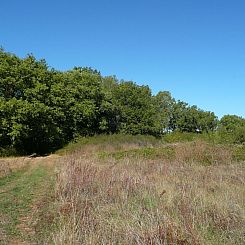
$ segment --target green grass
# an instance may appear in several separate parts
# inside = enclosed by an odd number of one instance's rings
[[[202,152],[201,155],[202,159],[197,160],[203,165],[211,165],[216,157],[214,153],[223,147],[232,152],[232,157],[234,161],[245,161],[245,145],[240,145],[218,144],[219,139],[215,133],[204,134],[188,133],[175,132],[173,133],[167,134],[160,139],[151,136],[135,135],[137,136],[119,134],[111,135],[100,135],[92,137],[79,138],[69,144],[63,149],[58,151],[59,154],[69,154],[73,152],[86,150],[85,148],[89,146],[96,147],[97,156],[101,159],[112,158],[119,160],[127,157],[134,158],[152,159],[152,160],[161,158],[164,159],[173,160],[175,156],[176,145],[173,143],[179,143],[184,144],[188,142],[195,145],[195,142],[202,142],[206,145],[207,151],[212,146],[218,148],[213,152]],[[197,157],[201,158],[199,153]],[[185,149],[183,149],[183,153],[185,153]],[[190,157],[194,157],[192,153]],[[194,158],[189,160],[195,160]]]
[[[173,145],[165,145],[167,146],[155,147],[144,147],[136,149],[121,150],[115,151],[109,152],[111,151],[101,151],[96,154],[101,159],[113,158],[116,160],[127,158],[135,158],[133,159],[139,158],[151,160],[162,159],[174,160],[176,155],[176,149],[179,146]],[[195,141],[189,143],[191,148],[192,147],[194,152],[189,152],[190,156],[185,156],[185,162],[191,162],[195,161],[202,165],[208,166],[213,164],[213,162],[222,162],[222,156],[217,153],[222,149],[226,149],[231,152],[232,158],[234,162],[245,161],[245,146],[240,145],[227,146],[229,145],[217,147],[219,145],[213,146],[210,144],[202,142],[206,149],[202,152],[196,152],[195,149]],[[186,153],[185,148],[183,148],[183,154]],[[183,143],[182,146],[186,146]]]
[[[145,147],[137,149],[124,150],[120,151],[112,152],[100,152],[98,153],[98,157],[102,159],[109,158],[111,157],[116,159],[117,160],[122,159],[128,157],[132,158],[136,158],[153,159],[151,160],[162,158],[168,159],[172,159],[174,156],[174,148],[170,146],[165,146],[167,147],[157,147],[153,148]]]
[[[165,134],[162,138],[164,142],[169,143],[170,143],[189,142],[198,140],[202,140],[211,143],[218,143],[218,138],[217,134],[213,132],[207,133],[202,133],[202,134],[186,132],[181,132],[175,131],[177,132],[173,132]]]
[[[88,145],[92,145],[97,146],[102,149],[107,147],[108,146],[112,146],[116,149],[121,149],[122,145],[133,144],[134,144],[141,147],[148,146],[155,146],[163,143],[162,139],[147,135],[130,135],[118,134],[114,134],[112,135],[98,135],[91,137],[80,137],[74,140],[67,145],[62,149],[58,150],[56,153],[60,154],[64,154],[71,153],[75,151],[83,149],[84,146]]]
[[[33,203],[38,197],[41,190],[43,184],[51,183],[50,176],[46,167],[42,165],[39,165],[32,168],[30,166],[15,172],[8,176],[4,177],[0,179],[0,217],[4,218],[0,223],[0,230],[2,230],[6,237],[3,239],[16,239],[27,240],[32,239],[28,234],[24,234],[24,232],[17,226],[21,224],[21,218],[25,217],[30,215]],[[7,241],[2,241],[0,236],[0,244]]]

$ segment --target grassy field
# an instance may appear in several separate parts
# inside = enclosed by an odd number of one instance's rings
[[[185,142],[158,140],[152,137],[120,136],[101,136],[84,139],[79,139],[54,155],[47,157],[23,160],[23,158],[9,159],[2,166],[0,182],[0,244],[172,244],[245,244],[245,146],[236,146],[212,144],[208,141],[196,139]]]

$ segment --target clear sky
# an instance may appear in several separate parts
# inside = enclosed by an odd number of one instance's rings
[[[5,50],[23,57],[28,53],[32,53],[38,58],[45,58],[48,64],[56,69],[63,70],[71,69],[75,66],[90,66],[101,71],[102,75],[116,75],[119,79],[132,80],[139,84],[148,84],[152,89],[153,93],[163,90],[169,90],[176,99],[183,100],[191,104],[195,104],[204,109],[214,111],[219,117],[225,114],[235,114],[245,117],[245,0],[90,0],[84,1],[80,0],[1,0],[0,9],[0,44]]]

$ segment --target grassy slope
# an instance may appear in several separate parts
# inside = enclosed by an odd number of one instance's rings
[[[72,143],[59,153],[64,155],[59,158],[58,172],[54,171],[54,162],[58,160],[56,156],[34,159],[26,164],[14,160],[15,164],[23,166],[6,177],[0,178],[0,244],[8,244],[49,243],[62,244],[109,244],[113,243],[126,244],[244,244],[245,208],[245,169],[244,160],[245,152],[244,147],[226,146],[209,144],[202,141],[164,144],[161,140],[157,140],[151,137],[118,135],[116,136],[102,136],[85,139],[81,139],[76,143]]]
[[[180,143],[165,145],[159,142],[139,144],[140,142],[120,141],[120,138],[103,140],[103,144],[94,144],[90,140],[85,144],[73,144],[69,149],[70,153],[63,159],[56,183],[57,196],[56,203],[59,208],[58,228],[53,235],[53,241],[57,244],[73,244],[77,243],[94,244],[199,244],[244,244],[245,208],[245,182],[244,147],[239,148],[228,146],[216,145],[202,141]]]

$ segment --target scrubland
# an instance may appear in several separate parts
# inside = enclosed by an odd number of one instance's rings
[[[6,240],[8,236],[17,237],[19,242],[23,241],[32,244],[172,244],[245,244],[245,238],[245,150],[244,146],[218,145],[203,140],[169,143],[151,137],[115,136],[85,139],[81,139],[58,152],[56,157],[49,157],[49,162],[53,161],[48,170],[49,178],[37,174],[39,181],[43,178],[42,186],[49,188],[49,197],[45,199],[45,194],[36,202],[28,201],[26,205],[36,210],[29,225],[33,232],[27,235],[18,236],[17,231],[21,221],[18,222],[18,213],[15,218],[16,230],[15,235],[7,231],[2,221],[1,227]],[[8,214],[0,204],[0,212],[5,214],[5,221]],[[2,177],[0,183],[3,189],[7,177]],[[47,160],[44,158],[38,161],[44,167]],[[8,176],[18,173],[24,170],[13,170]],[[0,203],[4,201],[0,198]],[[14,241],[12,237],[9,241]]]
[[[89,144],[80,148],[74,147],[73,152],[64,156],[57,175],[55,190],[57,209],[59,209],[57,222],[58,226],[56,230],[52,235],[52,241],[56,244],[244,244],[245,210],[245,175],[244,160],[237,161],[237,152],[242,152],[234,149],[230,146],[215,145],[202,141],[168,144],[158,143],[154,141],[141,143],[135,141],[132,145],[129,141],[121,144],[105,142],[101,144]]]

